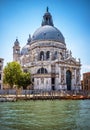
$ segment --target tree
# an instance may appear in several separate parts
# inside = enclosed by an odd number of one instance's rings
[[[28,85],[32,84],[31,83],[31,78],[30,73],[26,72],[22,72],[18,81],[18,85],[23,87],[23,89],[26,89]]]
[[[7,83],[12,89],[14,85],[17,85],[17,87],[23,87],[25,90],[27,86],[31,84],[31,78],[30,73],[23,72],[19,63],[17,62],[10,62],[5,66],[4,71],[4,76],[3,81],[6,85]]]
[[[7,83],[12,89],[13,87],[13,85],[17,85],[18,83],[18,79],[19,79],[22,72],[22,70],[20,64],[16,62],[11,62],[7,63],[7,64],[4,69],[4,76],[3,81],[6,85]]]

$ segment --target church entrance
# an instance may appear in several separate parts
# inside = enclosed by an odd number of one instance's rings
[[[52,90],[55,90],[55,86],[52,86]]]
[[[67,70],[66,73],[66,78],[67,90],[71,90],[71,75],[72,75],[70,70]]]
[[[52,90],[55,90],[55,78],[51,78]]]

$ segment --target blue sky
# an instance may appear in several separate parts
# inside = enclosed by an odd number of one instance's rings
[[[55,26],[61,31],[65,38],[67,48],[72,51],[72,55],[77,59],[80,58],[82,66],[81,73],[90,71],[90,0],[0,0],[0,57],[5,59],[4,60],[4,66],[8,62],[12,61],[13,56],[12,55],[13,50],[11,49],[17,36],[21,46],[22,47],[27,43],[28,35],[30,34],[32,35],[39,26],[40,28],[43,15],[45,13],[47,5],[49,8],[49,12],[52,14],[54,25]]]

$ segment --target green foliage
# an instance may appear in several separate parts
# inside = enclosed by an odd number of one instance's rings
[[[30,74],[28,73],[26,73],[22,72],[22,70],[20,64],[16,62],[11,62],[7,64],[4,69],[4,75],[3,82],[6,84],[10,85],[10,86],[12,89],[14,85],[17,85],[19,87],[23,86],[23,88],[26,88],[31,82],[30,78]]]
[[[13,85],[17,85],[18,80],[22,71],[21,68],[20,64],[16,62],[11,62],[7,63],[7,64],[4,69],[4,81],[3,79],[4,83],[9,84],[12,89]]]
[[[31,78],[30,73],[28,73],[22,72],[18,81],[18,85],[23,87],[23,89],[26,89],[28,85],[32,84],[31,83]]]

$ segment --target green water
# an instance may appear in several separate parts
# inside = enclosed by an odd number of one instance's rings
[[[0,102],[0,130],[90,130],[90,100],[74,100],[76,101],[70,100],[55,100],[51,101],[50,100],[46,101],[27,101],[9,102]]]

